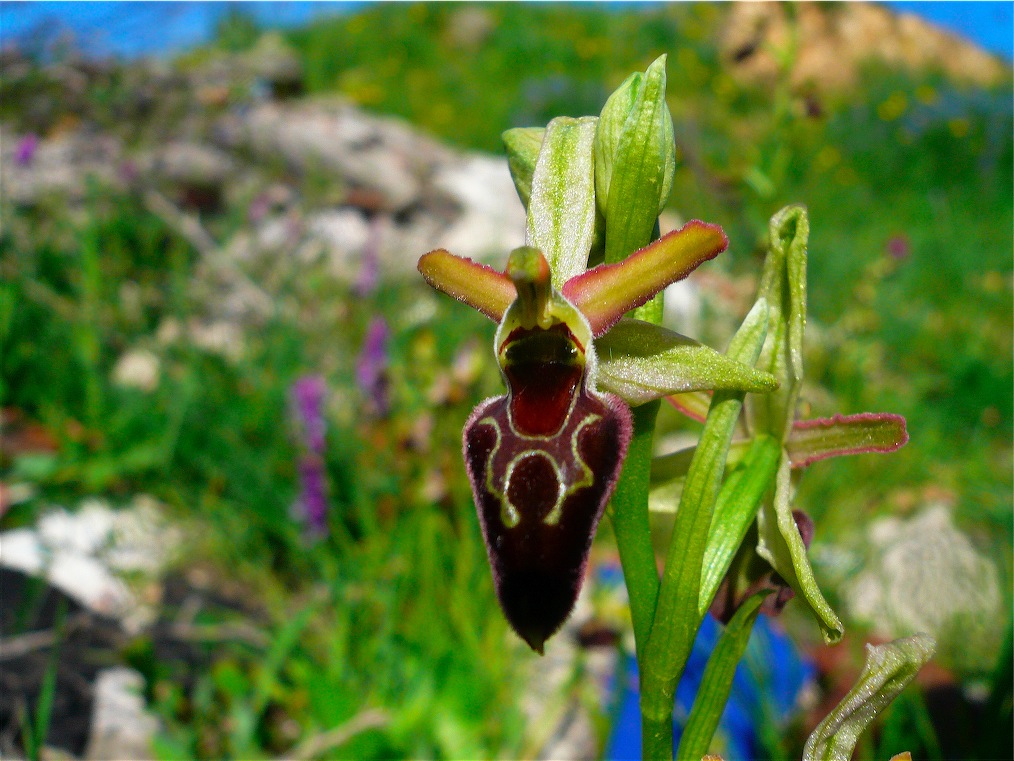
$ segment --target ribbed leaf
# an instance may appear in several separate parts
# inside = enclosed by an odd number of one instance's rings
[[[919,670],[932,656],[935,650],[935,641],[927,634],[918,634],[879,646],[867,645],[867,659],[858,681],[846,696],[816,728],[804,745],[802,761],[849,761],[860,735],[872,721],[904,688],[915,676]]]
[[[783,451],[776,479],[774,497],[764,502],[758,517],[759,540],[757,551],[778,573],[807,604],[817,619],[826,643],[837,643],[843,635],[842,624],[822,594],[817,584],[808,558],[807,551],[792,514],[791,504],[792,488],[790,475],[791,465],[788,455]]]
[[[547,127],[533,176],[528,215],[527,244],[542,251],[549,262],[553,276],[553,286],[559,291],[566,281],[586,268],[594,232],[595,216],[595,197],[592,148],[597,117],[572,118],[559,117],[552,120]]]
[[[740,606],[720,637],[706,665],[702,680],[681,738],[676,758],[682,761],[696,761],[707,753],[732,689],[736,669],[747,647],[753,626],[765,597],[770,594],[770,590],[764,590],[751,596]]]
[[[728,238],[719,226],[692,220],[679,229],[640,249],[620,262],[601,265],[570,279],[562,288],[562,293],[586,315],[597,337],[604,334],[627,312],[647,302],[650,298],[670,284],[684,278],[705,261],[712,259],[728,247]]]
[[[712,520],[704,555],[698,613],[701,617],[708,610],[746,535],[757,514],[759,505],[774,479],[781,451],[776,441],[769,436],[759,436],[753,440],[740,466],[730,473],[720,491]]]
[[[701,617],[697,615],[703,558],[714,507],[718,496],[733,431],[742,406],[744,392],[716,391],[705,426],[685,483],[668,552],[653,625],[644,661],[645,696],[671,696],[686,663]],[[751,366],[756,359],[764,342],[767,322],[767,303],[759,298],[734,337],[728,351],[729,357]],[[653,716],[663,709],[661,704],[642,707],[646,715]]]
[[[768,375],[684,336],[654,325],[637,320],[623,319],[613,329],[596,341],[596,350],[599,362],[597,378],[599,387],[616,394],[634,406],[678,392],[706,389],[765,392],[775,387],[774,379]]]

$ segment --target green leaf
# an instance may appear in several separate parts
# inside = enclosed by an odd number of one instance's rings
[[[806,314],[806,265],[809,224],[805,208],[801,206],[788,206],[772,217],[769,230],[769,251],[765,261],[759,293],[770,305],[768,338],[757,367],[775,375],[781,387],[775,392],[757,400],[753,408],[758,429],[785,441],[795,418],[795,407],[803,377],[802,345]]]
[[[586,315],[597,337],[602,335],[627,312],[647,302],[650,298],[670,284],[684,278],[705,261],[712,259],[727,248],[728,240],[723,230],[718,226],[694,220],[616,263],[601,265],[573,277],[564,284],[561,292]]]
[[[933,638],[925,634],[917,634],[879,646],[867,645],[867,659],[859,679],[847,695],[817,727],[807,740],[803,752],[803,761],[849,761],[860,735],[872,721],[904,688],[915,676],[921,667],[932,657],[936,646]]]
[[[612,104],[608,101],[605,116],[610,122],[597,143],[596,165],[603,167],[602,188],[607,188],[605,197],[599,201],[606,225],[605,262],[617,262],[649,242],[659,213],[665,206],[671,193],[675,164],[674,132],[671,115],[665,99],[666,81],[665,64],[667,59],[663,54],[650,65],[641,79],[630,78]],[[620,114],[633,95],[633,100],[617,138],[616,125]]]
[[[720,637],[706,665],[701,683],[678,746],[677,759],[696,761],[707,753],[732,688],[735,671],[747,647],[753,626],[765,597],[770,594],[770,590],[764,590],[751,596],[740,606]]]
[[[794,468],[804,467],[814,462],[831,457],[874,452],[883,453],[895,451],[909,441],[905,418],[899,415],[887,413],[863,413],[849,416],[836,415],[830,418],[813,419],[795,422],[785,444]]]
[[[776,385],[773,377],[735,360],[691,339],[661,327],[633,319],[624,319],[595,343],[598,360],[597,381],[599,388],[615,393],[634,406],[678,392],[707,389],[762,392],[770,391]]]
[[[740,466],[730,473],[720,491],[712,520],[704,555],[698,613],[702,617],[710,607],[720,585],[757,514],[757,510],[775,475],[781,453],[778,444],[773,438],[761,435],[752,441]]]
[[[514,284],[508,276],[490,267],[453,254],[443,249],[437,249],[422,256],[416,267],[430,286],[474,308],[499,324],[507,309],[516,299],[517,294]]]
[[[540,249],[545,255],[551,267],[554,287],[559,291],[567,280],[586,269],[594,234],[595,216],[595,198],[592,148],[597,117],[568,118],[559,116],[548,124],[534,172],[528,214],[527,245]]]
[[[763,502],[758,518],[759,541],[757,548],[758,554],[765,559],[807,604],[818,621],[825,641],[830,644],[838,642],[843,634],[843,625],[822,594],[816,582],[803,540],[794,520],[791,507],[792,487],[790,475],[791,463],[788,454],[783,450],[776,479],[774,497]]]
[[[546,129],[541,127],[534,128],[516,128],[505,131],[502,136],[507,155],[508,165],[518,195],[527,211],[529,204],[533,176]]]
[[[687,477],[676,518],[643,667],[642,712],[653,719],[672,709],[672,698],[690,652],[701,618],[697,613],[701,580],[701,569],[714,507],[718,496],[732,435],[743,403],[743,392],[716,391],[701,438]],[[756,360],[765,339],[768,306],[762,297],[755,304],[732,340],[728,353],[729,357],[751,365]]]

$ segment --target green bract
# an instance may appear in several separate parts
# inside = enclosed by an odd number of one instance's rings
[[[932,656],[935,650],[935,640],[926,634],[918,634],[879,646],[867,645],[867,658],[862,673],[850,692],[817,727],[808,739],[803,752],[803,761],[847,761],[851,758],[860,734],[865,730],[879,712],[891,702],[915,676],[919,670]]]
[[[560,289],[567,280],[586,269],[593,238],[595,218],[594,167],[592,148],[597,121],[594,117],[575,119],[561,117],[551,121],[547,127],[533,174],[531,195],[528,208],[527,244],[542,251],[549,263],[554,288]]]

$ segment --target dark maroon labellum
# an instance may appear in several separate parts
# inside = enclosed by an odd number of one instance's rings
[[[492,569],[497,594],[508,622],[535,651],[542,653],[545,640],[558,630],[571,611],[579,592],[593,536],[620,471],[630,437],[630,411],[618,397],[590,390],[585,372],[584,350],[562,322],[548,329],[517,329],[507,337],[504,372],[509,394],[483,402],[473,412],[464,429],[465,460]]]

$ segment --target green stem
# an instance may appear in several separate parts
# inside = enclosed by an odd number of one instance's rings
[[[660,401],[654,401],[632,409],[633,421],[633,434],[621,475],[612,498],[612,519],[631,610],[637,653],[639,662],[651,630],[660,582],[652,543],[647,502],[655,423]]]

